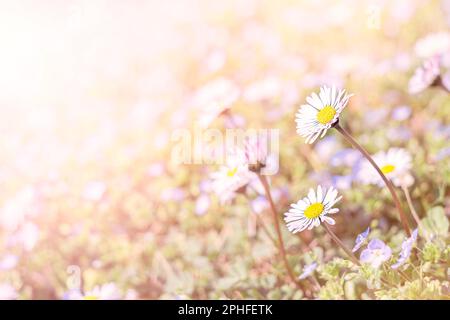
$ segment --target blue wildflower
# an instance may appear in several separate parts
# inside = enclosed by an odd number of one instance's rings
[[[352,252],[356,252],[365,242],[368,237],[368,236],[370,232],[370,228],[369,226],[366,230],[358,235],[355,241],[355,244],[352,250]]]

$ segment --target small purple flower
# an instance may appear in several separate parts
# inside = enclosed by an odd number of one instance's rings
[[[406,239],[402,244],[402,248],[399,257],[397,261],[394,265],[391,266],[391,268],[396,269],[404,264],[407,260],[411,254],[412,249],[415,242],[416,242],[418,233],[418,229],[415,229],[412,234],[411,237]]]
[[[182,188],[178,187],[174,187],[176,188],[172,188],[164,189],[161,193],[161,199],[165,201],[174,201],[178,202],[183,200],[186,196],[186,193]]]
[[[269,203],[265,197],[263,196],[258,196],[258,197],[250,202],[250,205],[254,213],[258,214],[262,214],[261,213],[269,208]]]
[[[210,206],[210,202],[211,203],[209,195],[205,193],[203,193],[198,196],[198,197],[195,204],[195,213],[199,216],[201,216],[205,214],[208,210]]]
[[[339,144],[338,139],[334,136],[326,136],[321,140],[317,142],[314,148],[321,160],[325,162],[328,162],[336,152],[339,148]]]
[[[352,184],[353,178],[351,175],[336,175],[332,176],[332,185],[337,189],[343,190],[347,190],[350,189]]]
[[[369,243],[367,248],[361,252],[360,259],[361,262],[370,264],[374,268],[378,268],[391,257],[392,253],[392,249],[382,241],[378,239],[372,239]]]
[[[300,280],[302,280],[310,276],[316,269],[318,265],[317,262],[314,262],[310,264],[304,266],[302,274],[297,278]]]
[[[210,180],[202,180],[199,185],[199,188],[202,193],[209,193],[212,189],[212,184]]]
[[[366,230],[358,235],[355,241],[355,244],[352,250],[352,252],[356,252],[365,242],[370,232],[370,228],[369,226]]]
[[[15,268],[19,260],[18,256],[11,254],[6,254],[0,261],[0,270],[10,270]]]
[[[410,117],[412,112],[410,107],[406,105],[402,105],[397,107],[393,110],[391,115],[394,120],[399,121],[403,121],[409,118]]]
[[[356,150],[347,148],[336,153],[330,160],[330,165],[334,167],[344,166],[348,166],[351,167],[357,163],[361,158],[361,154]]]
[[[403,125],[404,126],[393,127],[389,129],[388,134],[389,138],[394,141],[406,141],[410,140],[412,135],[411,131],[408,127]]]
[[[446,147],[438,151],[438,153],[432,158],[436,161],[440,161],[448,157],[450,157],[450,147]]]
[[[385,121],[389,114],[389,109],[385,108],[379,108],[375,109],[369,110],[364,114],[364,123],[365,123],[367,127],[374,128],[381,124]]]

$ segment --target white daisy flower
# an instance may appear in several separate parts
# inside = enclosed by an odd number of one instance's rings
[[[310,230],[315,227],[319,226],[321,222],[327,222],[328,224],[335,225],[335,220],[327,215],[337,213],[340,209],[332,207],[343,197],[338,195],[338,191],[332,187],[327,190],[319,185],[316,192],[312,189],[309,190],[308,196],[291,205],[289,211],[285,213],[285,217],[284,219],[290,232],[295,233],[300,232],[306,229]]]
[[[254,176],[252,172],[248,170],[248,166],[243,152],[235,152],[227,154],[226,162],[220,169],[211,175],[212,180],[212,189],[220,199],[221,203],[225,203],[232,199],[236,194],[237,191],[248,184]]]
[[[408,86],[408,90],[410,94],[416,94],[422,91],[431,86],[435,85],[440,75],[440,59],[437,55],[435,57],[425,60],[421,66],[416,69],[414,75],[410,80]]]
[[[409,172],[412,166],[412,158],[410,154],[407,150],[400,148],[390,148],[387,152],[381,151],[377,153],[373,156],[373,159],[387,178],[391,180],[393,184],[399,187],[402,186],[409,186],[415,181]],[[368,161],[364,161],[362,164],[358,173],[358,179],[365,184],[375,184],[383,188],[384,183],[379,174]]]
[[[306,138],[306,143],[313,143],[318,137],[322,138],[326,133],[338,119],[340,114],[346,106],[352,94],[346,94],[344,89],[339,91],[334,87],[323,86],[320,90],[319,94],[313,93],[306,98],[307,104],[302,105],[296,114],[297,132],[299,135]]]

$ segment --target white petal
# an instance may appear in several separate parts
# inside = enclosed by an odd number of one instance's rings
[[[317,189],[317,202],[318,202],[322,203],[323,197],[322,187],[319,185]]]
[[[326,222],[331,225],[335,225],[335,220],[332,218],[325,215],[323,217],[322,215],[322,220]]]
[[[316,195],[313,189],[312,188],[309,190],[308,197],[311,202],[311,203],[315,203],[317,202],[316,197]]]

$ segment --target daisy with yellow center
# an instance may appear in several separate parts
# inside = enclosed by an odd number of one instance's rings
[[[400,148],[390,148],[387,152],[381,151],[374,155],[373,159],[383,173],[395,186],[399,187],[410,184],[412,177],[409,172],[412,166],[412,158],[410,154],[407,150]],[[380,176],[369,162],[365,161],[361,166],[358,175],[359,180],[366,184],[375,184],[383,188],[384,183]]]
[[[229,151],[226,158],[226,163],[219,168],[221,169],[211,174],[212,182],[212,190],[216,193],[219,198],[221,203],[227,203],[235,197],[237,191],[245,186],[254,178],[254,174],[250,171],[248,169],[243,151],[239,150],[239,151]]]
[[[407,220],[399,199],[394,189],[393,182],[386,175],[392,175],[396,172],[401,172],[399,163],[393,162],[382,163],[383,171],[370,155],[350,134],[345,128],[341,127],[338,120],[341,113],[347,104],[351,94],[346,94],[344,89],[339,91],[334,88],[323,86],[320,90],[319,94],[313,93],[306,99],[307,104],[302,105],[296,115],[297,133],[306,138],[306,143],[313,143],[318,137],[322,138],[330,128],[334,128],[355,148],[367,159],[370,164],[376,171],[381,179],[385,184],[392,196],[404,229],[408,236],[412,235]],[[396,181],[402,184],[406,183],[403,176],[401,181]],[[372,173],[372,170],[366,170]]]
[[[328,190],[318,186],[317,191],[310,189],[308,196],[291,205],[291,207],[285,215],[284,219],[290,232],[295,233],[300,232],[306,229],[311,230],[311,229],[320,225],[320,223],[325,222],[331,225],[335,224],[335,220],[327,215],[337,213],[340,209],[332,207],[343,197],[338,195],[338,191],[331,186]]]
[[[345,90],[338,90],[334,87],[330,88],[324,85],[320,90],[319,94],[313,93],[306,98],[307,103],[301,106],[296,115],[297,133],[301,136],[306,138],[306,143],[313,143],[318,137],[322,138],[331,127],[335,124],[338,119],[340,114],[346,106],[351,95],[345,93]]]

